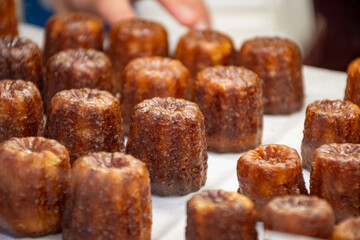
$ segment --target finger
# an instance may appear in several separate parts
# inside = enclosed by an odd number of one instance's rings
[[[197,29],[205,29],[210,27],[210,20],[208,12],[203,0],[158,0],[177,20],[184,25]]]
[[[97,11],[100,16],[101,17],[107,22],[110,24],[126,19],[133,18],[137,17],[131,5],[129,0],[99,0],[97,6]]]

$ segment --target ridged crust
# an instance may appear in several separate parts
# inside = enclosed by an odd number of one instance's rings
[[[14,137],[42,136],[44,133],[45,122],[43,116],[44,112],[40,92],[32,82],[27,82],[20,80],[2,80],[0,83],[0,142],[7,140]]]
[[[323,100],[319,101],[315,101],[307,106],[304,127],[304,133],[301,148],[301,153],[304,167],[310,170],[313,164],[311,157],[315,149],[324,144],[333,143],[360,143],[360,137],[359,133],[360,129],[360,108],[349,101],[333,100]]]
[[[0,79],[21,79],[25,81],[30,81],[34,83],[38,88],[41,92],[42,88],[43,82],[42,83],[43,75],[42,69],[43,63],[42,58],[42,54],[38,45],[29,39],[17,37],[8,36],[0,39]]]
[[[47,107],[50,103],[51,99],[57,92],[64,90],[71,89],[87,88],[105,90],[111,92],[112,88],[110,75],[111,67],[111,63],[108,57],[102,52],[91,49],[71,49],[57,53],[48,60],[46,70],[46,81],[45,102]]]
[[[297,44],[286,38],[272,37],[259,37],[245,41],[238,53],[237,60],[237,65],[247,68],[255,72],[262,80],[264,111],[267,114],[288,114],[299,110],[303,107],[304,95],[302,73],[302,59],[300,50]]]
[[[27,138],[13,138],[0,144],[0,231],[18,237],[37,237],[59,232],[61,225],[65,193],[68,189],[70,178],[70,167],[68,151],[64,147],[56,141],[39,137],[29,137]]]
[[[334,240],[359,240],[360,238],[360,217],[356,217],[358,218],[349,218],[345,220],[338,225],[336,227],[334,231],[331,239]]]
[[[109,152],[124,151],[124,135],[122,127],[120,104],[118,100],[108,92],[95,89],[79,89],[65,90],[58,93],[54,96],[48,110],[47,121],[45,133],[46,137],[58,140],[61,143],[69,150],[70,157],[72,163],[78,158],[90,152],[94,152],[105,151]]]
[[[258,217],[261,221],[263,211],[266,204],[274,197],[292,194],[307,194],[303,177],[300,157],[296,150],[285,145],[270,144],[259,146],[253,150],[248,151],[240,157],[237,163],[237,175],[239,183],[239,187],[238,192],[248,197],[254,202]]]
[[[348,67],[347,72],[348,76],[347,79],[347,83],[345,91],[345,96],[344,100],[348,100],[359,106],[360,104],[360,58],[357,58],[351,62]]]
[[[326,201],[314,196],[294,195],[287,195],[289,196],[276,197],[267,204],[264,211],[263,218],[265,229],[290,233],[318,238],[324,238],[329,239],[333,231],[335,219],[333,211],[331,207]]]
[[[110,153],[100,152],[86,155],[75,162],[72,169],[72,179],[69,194],[67,197],[63,225],[63,239],[84,240],[82,239],[95,240],[121,239],[138,240],[150,240],[152,219],[151,221],[151,206],[150,183],[147,167],[143,163],[129,155],[118,153]]]
[[[217,66],[202,70],[197,76],[195,88],[195,100],[205,117],[205,125],[208,148],[218,152],[240,152],[255,147],[260,144],[262,135],[263,119],[262,91],[260,80],[255,73],[244,68],[231,66]]]
[[[212,30],[191,30],[183,35],[180,39],[178,43],[174,57],[182,62],[188,68],[194,79],[196,78],[196,74],[200,71],[207,67],[219,65],[232,65],[234,61],[235,51],[233,45],[232,39],[228,36],[220,32]]]
[[[184,195],[200,189],[206,182],[207,166],[207,158],[204,119],[197,105],[188,101],[182,99],[166,98],[154,98],[152,99],[143,101],[135,106],[131,119],[130,129],[126,148],[126,152],[146,163],[150,173],[152,193],[160,195]]]
[[[0,37],[7,36],[7,35],[16,36],[18,35],[17,19],[16,15],[15,6],[14,0],[1,0],[0,3]]]
[[[237,193],[227,192],[220,190],[207,190],[193,196],[187,203],[187,215],[186,238],[188,240],[235,240],[242,239],[253,240],[257,239],[257,233],[255,228],[256,222],[256,215],[254,205],[248,198]]]
[[[44,62],[46,63],[49,58],[58,52],[68,49],[84,48],[88,49],[89,48],[95,49],[101,51],[103,50],[104,29],[101,19],[89,13],[79,12],[70,12],[66,13],[62,13],[53,15],[47,20],[45,28]]]
[[[312,160],[314,164],[311,171],[310,182],[310,191],[311,195],[315,195],[325,199],[328,201],[334,210],[337,223],[351,216],[360,216],[360,197],[359,192],[360,174],[360,145],[346,143],[344,144],[329,144],[323,145],[315,150],[312,156]]]
[[[121,92],[121,105],[123,120],[123,125],[126,133],[128,132],[131,113],[135,105],[146,99],[150,99],[154,97],[172,97],[177,98],[190,99],[190,72],[184,67],[180,61],[164,57],[142,57],[131,61],[124,70],[123,75],[123,86]]]
[[[121,21],[111,26],[109,35],[110,45],[108,52],[108,54],[113,64],[113,84],[115,92],[120,92],[122,85],[122,72],[126,65],[132,60],[139,57],[160,56],[164,57],[168,56],[168,42],[166,29],[159,23],[142,19],[130,19]]]

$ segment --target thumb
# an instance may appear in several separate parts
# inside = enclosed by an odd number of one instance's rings
[[[101,1],[97,1],[97,11],[100,17],[102,17],[107,23],[112,24],[121,20],[137,17],[131,5],[129,0],[99,0]]]
[[[210,27],[210,21],[208,12],[203,0],[158,0],[179,22],[184,25],[192,28],[199,29],[205,29]]]

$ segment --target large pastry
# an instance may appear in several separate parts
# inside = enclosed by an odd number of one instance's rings
[[[237,174],[239,185],[238,192],[248,197],[254,202],[258,217],[261,221],[266,204],[275,197],[280,196],[289,195],[307,194],[303,177],[300,157],[296,150],[285,145],[270,144],[260,146],[243,154],[238,160],[237,165]]]
[[[124,135],[122,127],[122,123],[120,105],[119,101],[112,95],[108,92],[95,89],[82,88],[84,89],[77,89],[65,90],[58,93],[53,97],[48,109],[47,121],[46,125],[45,134],[46,138],[56,139],[66,147],[70,155],[71,162],[73,162],[78,158],[88,153],[93,152],[105,151],[109,152],[124,151]]]
[[[360,108],[349,101],[333,100],[324,100],[320,101],[315,101],[307,106],[304,127],[304,132],[301,148],[301,152],[303,164],[304,167],[310,170],[313,164],[312,158],[311,157],[315,149],[324,144],[333,143],[360,143]]]
[[[47,139],[40,137],[29,137],[25,138],[13,138],[0,144],[0,231],[7,234],[17,237],[37,237],[61,231],[61,226],[65,194],[68,189],[70,180],[70,166],[68,153],[64,146],[54,140]]]
[[[26,81],[31,81],[37,86],[40,91],[42,90],[43,80],[43,73],[42,69],[43,63],[42,58],[42,54],[38,45],[29,39],[17,37],[8,36],[0,39],[0,79],[13,79],[15,80],[20,79]]]
[[[77,12],[69,12],[67,13],[62,13],[53,15],[47,20],[45,28],[44,62],[46,63],[51,56],[63,50],[81,48],[92,48],[98,50],[103,50],[104,29],[102,20],[91,13]]]
[[[187,215],[186,240],[217,240],[221,239],[228,240],[236,240],[240,239],[253,240],[257,240],[257,233],[255,228],[256,224],[256,214],[254,205],[250,199],[240,194],[233,192],[227,192],[220,190],[207,190],[194,195],[187,203]]]
[[[50,58],[47,63],[46,72],[46,78],[44,96],[45,105],[48,106],[53,96],[58,92],[63,90],[85,88],[105,90],[111,92],[112,88],[110,75],[111,63],[108,57],[102,52],[91,49],[70,49],[68,50],[59,52]]]
[[[131,123],[126,148],[126,152],[146,163],[150,173],[152,193],[160,195],[184,195],[200,189],[206,182],[207,166],[207,157],[204,119],[200,110],[196,104],[182,99],[168,98],[155,98],[146,100],[136,105],[131,117]]]
[[[44,112],[43,108],[43,104],[40,93],[36,86],[32,82],[20,80],[0,80],[0,142],[15,137],[42,136],[44,133],[45,122],[43,116]]]
[[[126,65],[132,60],[139,57],[160,56],[164,57],[168,56],[168,44],[167,33],[164,27],[160,23],[142,19],[129,19],[118,22],[112,25],[110,31],[109,36],[110,44],[108,52],[110,58],[113,64],[113,84],[115,93],[119,93],[122,85],[122,73]]]
[[[334,144],[325,144],[315,150],[312,157],[313,166],[311,170],[310,183],[310,193],[327,200],[333,208],[337,223],[351,216],[360,216],[360,197],[359,193],[360,175],[360,145],[347,143],[343,144]]]
[[[135,105],[146,99],[149,99],[155,97],[172,97],[177,98],[190,99],[190,75],[188,70],[184,67],[180,61],[165,57],[142,57],[131,61],[124,70],[123,75],[123,86],[121,89],[121,107],[123,119],[123,124],[125,132],[128,132],[130,121],[130,116]]]
[[[18,35],[17,20],[15,8],[15,4],[14,0],[1,0],[0,3],[0,37],[7,36],[7,35],[14,36]]]
[[[216,66],[207,68],[201,71],[197,76],[195,88],[195,100],[204,115],[205,121],[205,126],[208,149],[220,152],[240,152],[258,146],[261,142],[263,122],[263,115],[262,92],[260,80],[255,73],[242,67],[226,66]]]
[[[304,93],[302,75],[302,59],[300,50],[297,44],[290,40],[285,38],[273,37],[258,37],[244,42],[237,56],[237,65],[253,70],[262,80],[263,94],[264,112],[267,114],[288,114],[300,110],[303,105],[304,97]]]

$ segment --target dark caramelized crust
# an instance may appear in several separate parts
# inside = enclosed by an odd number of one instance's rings
[[[112,90],[110,75],[111,63],[108,57],[104,53],[91,49],[72,49],[60,52],[49,59],[47,63],[46,74],[46,84],[45,100],[46,106],[48,106],[53,96],[58,92],[63,90],[72,89],[87,88],[104,90],[108,91]]]
[[[122,127],[120,104],[118,100],[108,92],[95,89],[79,89],[65,90],[58,93],[54,96],[50,104],[48,111],[46,128],[45,132],[45,136],[57,140],[65,146],[69,152],[71,161],[72,162],[78,158],[90,152],[94,152],[105,151],[109,152],[124,151],[124,135]]]
[[[42,88],[42,55],[40,49],[37,44],[29,39],[16,37],[8,36],[0,39],[0,79],[21,79],[25,81],[31,81],[38,87],[41,92]]]
[[[14,0],[1,0],[0,3],[0,37],[9,35],[14,36],[18,36],[17,20]]]
[[[40,92],[32,82],[27,82],[20,80],[2,80],[0,83],[0,142],[4,141],[13,137],[43,136],[45,124],[43,117],[44,112]]]
[[[323,145],[315,150],[312,156],[313,166],[311,171],[310,184],[310,191],[311,195],[316,195],[327,200],[333,208],[337,222],[351,216],[360,216],[360,197],[359,193],[360,173],[360,144],[334,144]]]
[[[159,195],[184,195],[191,192],[199,190],[206,182],[207,165],[207,157],[204,119],[197,105],[188,101],[181,99],[170,98],[155,98],[144,101],[135,106],[134,110],[131,117],[131,122],[126,149],[126,152],[146,163],[150,173],[152,192]]]
[[[345,100],[348,100],[359,106],[360,104],[360,58],[357,58],[350,63],[347,70],[348,77],[347,78],[347,85],[345,91]]]
[[[358,218],[349,218],[345,220],[338,225],[336,227],[334,231],[331,239],[334,240],[359,240],[360,238],[360,217],[356,217]]]
[[[219,152],[240,152],[256,146],[260,144],[262,135],[263,119],[262,91],[260,81],[256,74],[244,68],[231,66],[218,66],[205,69],[198,74],[195,89],[195,100],[205,117],[205,125],[208,148]]]
[[[329,239],[333,230],[335,220],[334,213],[330,205],[325,200],[312,196],[297,195],[295,196],[287,195],[289,196],[276,197],[267,204],[264,211],[263,218],[265,229],[290,233],[318,238],[324,238]]]
[[[75,162],[72,169],[72,176],[69,194],[67,195],[63,226],[63,239],[81,240],[85,239],[92,240],[124,239],[133,240],[150,240],[152,220],[151,219],[151,206],[150,183],[147,167],[143,163],[131,156],[116,152],[112,153],[99,152],[86,155]]]
[[[294,112],[302,108],[304,97],[302,75],[302,61],[300,49],[297,44],[288,39],[275,37],[259,37],[244,42],[237,56],[237,65],[253,70],[262,80],[264,111],[268,114],[286,114]]]
[[[359,130],[360,132],[360,108],[349,101],[333,100],[324,100],[320,101],[316,101],[307,106],[304,127],[304,134],[301,147],[301,153],[304,167],[310,170],[313,164],[311,156],[315,149],[324,144],[333,143],[359,143],[360,139]]]
[[[307,194],[303,177],[302,172],[301,160],[296,150],[285,145],[270,144],[259,146],[255,149],[247,152],[240,157],[237,163],[237,173],[239,184],[238,192],[247,196],[254,202],[257,214],[261,221],[263,210],[268,201],[275,197],[292,194]]]
[[[165,57],[168,56],[168,44],[167,33],[164,27],[160,23],[142,19],[128,19],[117,23],[111,26],[109,35],[110,45],[108,53],[113,64],[113,84],[115,92],[120,92],[122,84],[121,76],[124,68],[130,61],[136,58],[150,56],[161,56]]]
[[[257,233],[255,228],[256,222],[256,215],[254,205],[251,200],[244,196],[237,193],[227,192],[220,190],[207,190],[193,196],[187,203],[187,215],[186,238],[188,240],[236,240],[240,239],[253,240],[257,239]]]
[[[70,167],[68,151],[64,147],[56,141],[39,137],[29,137],[27,138],[13,138],[0,144],[0,231],[7,234],[18,237],[35,237],[60,232],[65,194],[68,189],[70,178]]]
[[[187,67],[194,78],[195,78],[197,73],[207,67],[219,65],[232,65],[235,52],[231,38],[224,34],[213,30],[191,30],[181,37],[177,46],[175,54],[175,58],[180,60]]]
[[[190,75],[188,70],[184,67],[180,61],[164,57],[143,57],[131,61],[126,67],[123,73],[123,86],[121,90],[121,107],[125,132],[128,132],[130,121],[130,115],[135,105],[146,99],[149,99],[155,97],[169,97],[190,99]]]
[[[103,50],[103,40],[104,36],[103,22],[97,17],[89,13],[79,12],[69,12],[67,13],[62,13],[51,16],[46,23],[45,30],[44,62],[46,63],[49,58],[56,53],[66,49],[87,48],[85,49],[92,48],[101,51]]]

